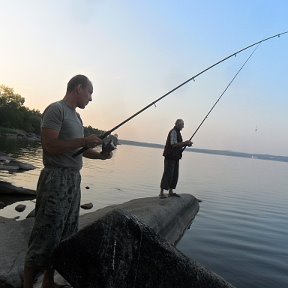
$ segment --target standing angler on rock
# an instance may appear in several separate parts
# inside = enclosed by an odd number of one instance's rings
[[[188,146],[192,146],[192,142],[189,140],[183,142],[182,136],[180,131],[184,128],[184,121],[181,119],[177,119],[174,127],[168,134],[163,154],[164,158],[164,170],[163,175],[161,181],[160,188],[161,188],[159,196],[160,199],[167,198],[163,190],[169,190],[168,196],[174,196],[178,197],[180,196],[172,191],[175,189],[178,181],[179,173],[179,161],[182,157],[182,152],[183,147]]]
[[[40,271],[44,273],[42,288],[58,287],[54,280],[54,270],[50,263],[50,259],[55,247],[58,245],[61,240],[78,231],[78,225],[79,211],[81,194],[80,187],[81,178],[80,171],[82,167],[82,155],[75,157],[71,156],[81,147],[88,147],[83,156],[92,159],[101,159],[103,160],[112,158],[112,153],[98,152],[92,149],[103,142],[95,134],[84,137],[84,130],[82,121],[79,114],[76,112],[76,108],[84,109],[89,102],[92,101],[93,86],[90,80],[84,75],[76,75],[68,82],[66,94],[63,99],[49,105],[44,112],[42,116],[41,127],[41,140],[43,151],[43,161],[44,167],[39,177],[37,187],[37,197],[35,211],[35,223],[30,238],[24,266],[24,288],[32,288],[35,277]]]

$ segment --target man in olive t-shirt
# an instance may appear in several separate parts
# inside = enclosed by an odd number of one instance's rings
[[[43,113],[41,124],[41,142],[43,150],[43,161],[44,167],[40,174],[37,186],[37,195],[35,211],[35,220],[29,241],[24,268],[24,288],[32,288],[34,283],[36,274],[44,270],[44,274],[42,288],[58,287],[54,282],[54,270],[51,264],[51,257],[54,250],[60,241],[76,232],[78,228],[79,211],[81,194],[80,187],[81,180],[80,171],[82,167],[82,154],[75,157],[71,156],[82,147],[88,148],[83,154],[83,156],[91,159],[101,159],[103,160],[112,158],[112,153],[97,152],[93,148],[102,143],[102,140],[93,134],[84,138],[84,129],[80,115],[76,112],[76,108],[84,109],[92,99],[93,87],[91,82],[85,75],[76,75],[67,83],[67,90],[63,100],[50,104]]]

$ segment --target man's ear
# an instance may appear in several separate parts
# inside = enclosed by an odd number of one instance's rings
[[[82,84],[78,84],[76,90],[79,95],[80,93],[82,88]]]

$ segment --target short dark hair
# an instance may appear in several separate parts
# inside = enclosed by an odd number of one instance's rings
[[[87,76],[81,75],[77,75],[73,77],[69,80],[69,81],[67,85],[67,92],[72,92],[80,83],[84,89],[88,84],[90,81]]]
[[[175,125],[177,125],[181,123],[183,123],[185,122],[181,119],[177,119],[175,123]]]

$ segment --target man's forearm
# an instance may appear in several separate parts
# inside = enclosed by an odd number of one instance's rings
[[[83,154],[83,155],[85,158],[94,159],[99,159],[103,160],[110,159],[112,155],[113,154],[107,153],[99,152],[93,149],[90,149],[86,150]]]
[[[44,151],[45,150],[48,154],[53,155],[57,155],[65,153],[85,146],[85,139],[83,138],[76,138],[74,139],[68,140],[66,141],[58,139],[54,139],[50,141],[45,141],[47,142],[42,141],[42,145]]]

